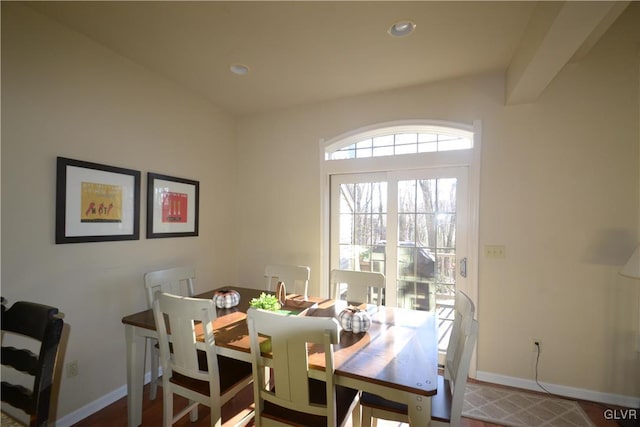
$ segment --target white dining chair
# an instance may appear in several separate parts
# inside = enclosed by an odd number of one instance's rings
[[[155,299],[155,295],[160,292],[169,293],[184,296],[193,296],[195,293],[194,285],[195,275],[195,268],[190,266],[178,267],[148,272],[144,276],[144,281],[148,305],[151,309]],[[154,400],[157,395],[158,380],[160,376],[159,365],[159,352],[156,339],[149,338],[150,350],[151,375],[150,384],[150,399]]]
[[[359,391],[336,385],[334,379],[334,360],[333,345],[339,342],[340,328],[336,319],[325,317],[288,316],[264,310],[249,308],[247,316],[253,366],[254,384],[255,426],[282,426],[329,427],[344,426],[351,416],[353,427],[359,427],[360,417],[358,402]],[[308,357],[308,347],[309,343],[322,344],[324,349],[325,371],[314,370],[316,374],[321,374],[324,379],[311,378]]]
[[[377,272],[371,272],[335,269],[330,273],[330,288],[333,294],[330,298],[337,299],[345,299],[351,303],[371,303],[375,302],[378,306],[382,304],[383,294],[385,287],[385,278],[384,274]]]
[[[265,267],[264,276],[266,280],[266,289],[273,292],[278,282],[283,282],[285,285],[287,293],[293,293],[302,295],[306,298],[308,295],[308,283],[310,275],[310,268],[307,266],[301,266],[277,264],[270,264]]]
[[[465,390],[471,357],[477,339],[478,323],[473,317],[475,310],[473,303],[463,292],[457,290],[455,303],[456,309],[456,316],[447,352],[444,375],[438,375],[438,387],[437,394],[432,397],[431,425],[436,427],[447,426],[452,426],[456,427],[460,425]],[[376,395],[364,392],[361,397],[360,402],[362,409],[362,427],[370,427],[373,422],[376,426],[376,419],[383,419],[398,422],[408,423],[408,408],[406,404],[388,400]]]
[[[169,427],[190,412],[192,422],[198,419],[197,408],[199,403],[210,408],[211,427],[222,427],[221,406],[228,402],[253,381],[251,363],[217,355],[213,323],[216,318],[216,308],[212,299],[202,299],[179,296],[160,292],[153,303],[153,312],[158,332],[160,348],[160,359],[163,370],[162,382],[163,388],[163,427]],[[189,400],[189,404],[174,415],[173,394],[182,396]],[[254,414],[247,414],[238,425],[244,425],[250,421]],[[202,335],[202,341],[197,340]],[[168,328],[170,324],[170,334]]]

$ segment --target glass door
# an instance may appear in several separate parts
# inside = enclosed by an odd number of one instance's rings
[[[330,248],[331,268],[381,272],[386,275],[386,291],[383,302],[388,305],[423,310],[445,309],[453,304],[456,284],[465,279],[460,274],[460,267],[466,255],[466,238],[460,234],[466,232],[468,219],[467,168],[461,167],[364,174],[331,175],[331,244]]]

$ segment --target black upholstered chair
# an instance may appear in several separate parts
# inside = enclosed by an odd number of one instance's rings
[[[33,378],[33,383],[31,389],[22,385],[12,384],[6,381],[1,381],[1,400],[29,415],[29,426],[47,426],[55,365],[63,327],[63,320],[57,308],[31,302],[20,301],[13,304],[10,308],[6,309],[3,298],[1,317],[2,338],[1,359],[2,365],[11,367]],[[39,354],[35,354],[31,350],[12,347],[4,344],[9,333],[32,338],[40,342]]]

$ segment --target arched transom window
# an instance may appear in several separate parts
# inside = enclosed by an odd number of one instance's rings
[[[326,146],[325,155],[325,160],[336,160],[362,158],[390,156],[459,150],[473,149],[473,132],[449,127],[429,126],[395,126],[392,128],[380,129],[366,133],[360,133],[350,138],[343,139],[340,145]]]

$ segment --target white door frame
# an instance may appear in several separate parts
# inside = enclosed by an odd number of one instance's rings
[[[375,124],[348,132],[326,140],[322,139],[319,144],[321,213],[320,236],[321,248],[320,290],[323,296],[329,296],[330,241],[329,237],[330,211],[330,177],[335,174],[396,171],[400,170],[463,166],[468,167],[468,222],[469,228],[466,232],[467,261],[466,265],[467,277],[463,289],[476,305],[476,317],[481,309],[478,299],[479,231],[480,178],[481,166],[482,126],[480,120],[475,120],[472,125],[461,123],[431,120],[402,120]],[[375,157],[369,158],[325,161],[326,150],[352,143],[358,140],[379,135],[400,132],[404,129],[426,128],[431,127],[459,129],[474,132],[473,148],[469,150],[449,151],[390,157]],[[469,374],[473,378],[476,374],[476,351],[474,351]],[[479,335],[478,342],[482,341]]]

